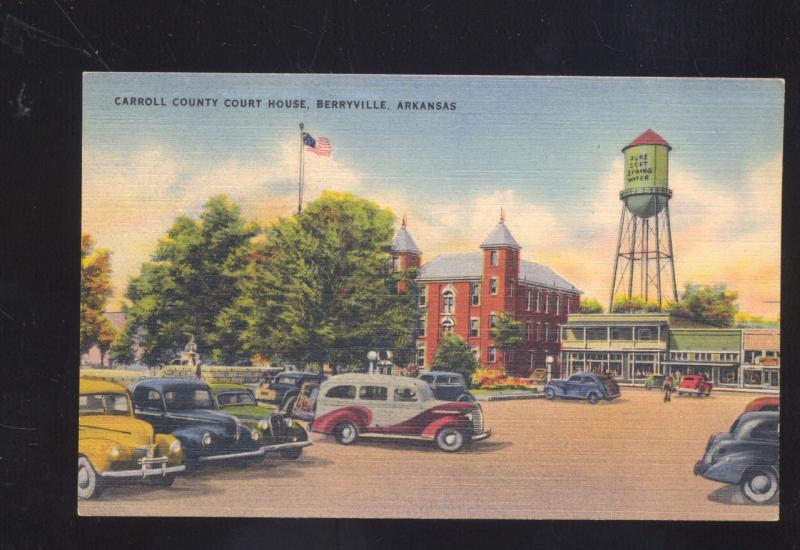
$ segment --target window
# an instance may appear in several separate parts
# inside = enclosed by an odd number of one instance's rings
[[[571,308],[572,298],[573,297],[569,296],[566,301],[567,307],[567,312],[568,316],[571,312]]]
[[[508,289],[509,297],[513,297],[514,295],[514,288],[515,284],[513,280],[509,280]]]
[[[488,359],[490,363],[495,363],[496,361],[496,347],[494,346],[489,346],[488,349]]]
[[[420,289],[418,297],[418,303],[419,307],[424,307],[426,304],[426,300],[427,288],[428,287],[424,286]]]
[[[550,323],[545,323],[545,341],[549,341],[550,339]]]
[[[480,356],[479,348],[477,347],[472,347],[471,350],[475,358],[478,360]]]
[[[383,401],[387,400],[387,388],[382,386],[361,386],[359,389],[359,399],[364,400],[376,400]]]
[[[475,318],[471,318],[470,321],[469,337],[478,337],[479,335],[479,319]]]
[[[536,341],[541,341],[541,335],[542,337],[541,328],[541,324],[542,323],[538,322],[536,324]]]
[[[480,305],[480,283],[471,283],[471,305]]]
[[[490,280],[490,294],[495,295],[497,294],[498,290],[497,278],[493,276]]]
[[[532,325],[530,321],[525,322],[525,328],[526,340],[529,341],[532,339]]]
[[[424,367],[425,361],[425,348],[423,347],[419,347],[416,351],[416,363],[417,367]]]
[[[541,311],[541,291],[537,289],[536,294],[536,311]]]
[[[774,441],[778,441],[778,426],[777,422],[764,422],[764,423],[754,428],[751,433],[751,439]]]
[[[163,410],[163,405],[160,393],[154,390],[149,390],[145,388],[140,388],[136,393],[135,404],[143,408],[148,409]]]
[[[395,388],[393,394],[393,400],[401,402],[417,402],[417,397],[416,392],[413,388],[409,387],[404,387],[400,388]]]
[[[420,317],[419,317],[418,321],[417,330],[417,334],[420,338],[425,336],[425,324],[426,319],[424,315]]]
[[[168,409],[173,410],[204,409],[212,409],[213,405],[209,391],[204,389],[179,388],[174,390],[166,391],[164,397]]]
[[[579,375],[572,375],[568,380],[568,382],[579,383],[581,380],[581,376]]]
[[[549,313],[550,307],[550,298],[549,293],[546,292],[544,296],[545,306],[545,313]]]
[[[494,267],[499,265],[499,251],[493,249],[490,253],[490,265]]]
[[[494,314],[490,314],[488,319],[489,329],[492,329],[496,327],[496,315]]]
[[[560,315],[561,313],[561,294],[557,294],[556,297],[556,315]]]
[[[116,415],[128,416],[130,413],[128,398],[126,394],[105,393],[107,394],[96,394],[80,395],[79,400],[79,411],[81,415],[86,414],[93,414]]]
[[[636,327],[636,340],[644,340],[648,341],[656,339],[656,333],[649,327]]]
[[[586,334],[586,340],[597,341],[606,340],[608,336],[607,329],[605,328],[587,328],[585,332]]]
[[[453,323],[450,319],[446,319],[442,322],[441,329],[442,336],[446,336],[452,334],[453,330]]]
[[[530,312],[532,305],[532,301],[533,291],[529,289],[528,291],[527,289],[527,297],[526,310]]]
[[[393,270],[395,271],[399,271],[400,269],[400,257],[398,256],[394,256],[393,259]]]
[[[453,313],[454,307],[454,292],[448,290],[443,293],[442,304],[442,313]]]
[[[633,336],[633,327],[611,327],[611,340],[632,340]]]

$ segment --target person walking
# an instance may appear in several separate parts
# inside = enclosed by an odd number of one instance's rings
[[[664,402],[671,402],[672,384],[673,380],[671,376],[667,376],[669,377],[665,377],[663,385],[664,395]]]

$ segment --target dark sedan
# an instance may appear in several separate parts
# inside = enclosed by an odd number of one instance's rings
[[[244,425],[234,416],[215,410],[209,386],[198,380],[182,378],[145,379],[134,386],[133,397],[136,417],[151,423],[157,433],[171,434],[180,440],[187,468],[199,462],[261,456],[265,455],[259,430]]]
[[[621,394],[618,384],[610,377],[602,374],[583,372],[574,375],[566,380],[552,380],[545,386],[544,394],[547,399],[552,399],[556,397],[570,399],[585,399],[591,404],[595,404],[602,400],[612,400],[618,398]]]
[[[761,412],[747,412],[740,415],[729,431],[712,435],[707,445],[703,458],[694,465],[694,474],[716,481],[740,486],[743,493],[750,500],[757,503],[767,502],[777,495],[779,484],[779,412],[763,411]]]
[[[272,404],[279,405],[280,409],[290,411],[297,397],[304,382],[309,381],[321,382],[326,379],[325,375],[312,372],[291,371],[279,374],[273,381],[268,384],[260,384],[256,391],[255,395],[258,401]]]
[[[458,373],[445,371],[430,371],[418,376],[418,378],[428,383],[433,391],[435,398],[440,400],[449,401],[473,401],[476,399],[468,392],[468,387],[462,375]]]

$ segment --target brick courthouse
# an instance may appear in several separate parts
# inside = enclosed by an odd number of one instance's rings
[[[442,254],[421,266],[422,252],[408,231],[404,220],[392,246],[395,270],[419,268],[420,316],[417,333],[417,367],[430,369],[440,342],[445,334],[452,333],[462,337],[470,346],[484,367],[500,369],[510,375],[527,376],[536,368],[544,368],[547,355],[552,355],[558,363],[560,354],[559,325],[566,322],[570,312],[577,312],[580,304],[580,291],[549,267],[521,259],[521,248],[508,229],[501,214],[500,222],[480,245],[480,252]],[[516,349],[506,353],[498,349],[490,333],[497,316],[506,312],[522,323],[523,343]]]

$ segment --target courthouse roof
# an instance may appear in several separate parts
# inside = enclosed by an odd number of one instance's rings
[[[409,232],[408,232],[404,224],[397,233],[391,246],[391,250],[394,252],[406,252],[421,255],[422,252],[419,248]]]
[[[475,253],[453,253],[443,254],[424,264],[421,268],[419,281],[440,280],[451,280],[480,279],[483,272],[484,255],[480,252]],[[579,292],[572,284],[550,268],[544,265],[522,260],[520,264],[519,281],[564,290]]]
[[[481,248],[506,247],[520,249],[521,247],[510,232],[502,220],[498,224],[480,245]]]

